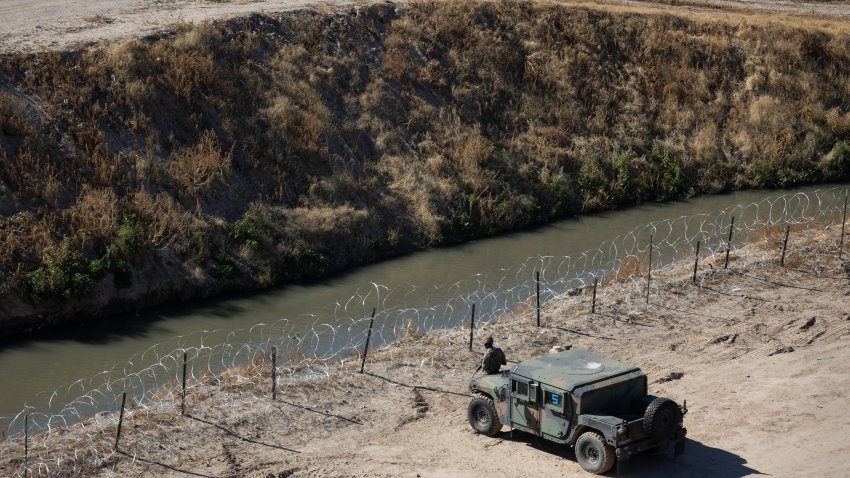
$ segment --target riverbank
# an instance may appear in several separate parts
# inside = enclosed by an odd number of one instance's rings
[[[294,11],[191,24],[152,37],[35,54],[5,54],[0,81],[0,332],[8,334],[161,304],[315,278],[412,251],[515,230],[575,214],[742,188],[779,187],[850,178],[850,113],[843,108],[850,79],[847,22],[730,22],[725,18],[629,9],[538,3],[523,4],[414,2]]]
[[[571,344],[636,364],[649,374],[650,392],[688,402],[688,442],[685,456],[640,457],[633,461],[632,476],[744,476],[761,473],[776,476],[831,476],[849,467],[850,414],[843,405],[850,396],[850,380],[844,370],[850,356],[849,263],[837,260],[835,228],[795,230],[782,268],[779,264],[784,231],[767,229],[763,240],[732,253],[728,271],[723,271],[723,253],[699,260],[697,286],[691,284],[694,263],[686,261],[652,274],[656,288],[645,306],[642,285],[619,273],[622,282],[606,283],[601,290],[598,314],[589,314],[587,300],[550,300],[537,328],[531,308],[518,310],[476,331],[475,352],[467,351],[469,330],[458,329],[421,334],[412,329],[403,341],[371,352],[362,376],[357,358],[299,368],[283,367],[276,401],[269,398],[268,362],[227,372],[214,381],[205,378],[191,384],[185,417],[179,416],[179,390],[166,387],[157,405],[138,408],[131,404],[125,417],[120,454],[111,454],[117,418],[113,412],[32,439],[32,464],[47,450],[72,453],[79,471],[98,476],[246,476],[251,477],[364,476],[536,476],[556,470],[563,476],[586,476],[568,452],[517,432],[489,438],[473,434],[466,421],[466,384],[481,357],[483,337],[492,334],[511,360],[520,361],[544,354],[553,345]],[[3,443],[3,457],[21,456],[22,448],[19,441]],[[12,474],[20,462],[1,463],[4,474]]]

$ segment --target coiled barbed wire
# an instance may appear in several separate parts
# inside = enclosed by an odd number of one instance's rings
[[[523,317],[533,311],[539,273],[540,301],[544,304],[556,302],[560,308],[586,307],[590,299],[585,292],[596,282],[601,305],[613,296],[642,305],[649,271],[663,271],[684,260],[702,260],[710,269],[727,267],[726,255],[747,244],[778,242],[783,226],[820,227],[827,231],[842,223],[848,187],[835,188],[777,196],[715,212],[655,221],[606,241],[594,249],[570,256],[532,256],[515,266],[475,275],[463,281],[422,287],[373,284],[315,314],[229,331],[200,331],[149,347],[118,366],[35,397],[47,406],[27,406],[13,417],[0,417],[0,424],[7,422],[7,438],[0,446],[4,451],[0,468],[17,476],[24,476],[23,448],[19,445],[25,426],[33,437],[25,470],[33,476],[70,476],[82,473],[90,466],[107,467],[114,456],[113,441],[122,394],[129,396],[128,413],[151,420],[168,420],[176,416],[182,397],[183,366],[186,367],[187,394],[196,406],[202,406],[202,399],[221,391],[233,405],[268,397],[268,389],[258,386],[268,381],[272,350],[276,353],[275,373],[279,376],[279,394],[329,376],[336,370],[349,371],[362,357],[371,319],[371,309],[376,310],[370,348],[394,343],[392,361],[419,365],[443,346],[438,339],[431,350],[413,352],[416,339],[468,326],[472,304],[476,305],[475,327],[509,317]],[[748,263],[728,262],[730,271],[776,263],[776,248],[749,251]],[[801,260],[817,262],[822,254],[838,251],[838,234],[826,251],[792,247]],[[649,284],[650,292],[658,293],[658,285]],[[75,425],[84,432],[70,433]]]

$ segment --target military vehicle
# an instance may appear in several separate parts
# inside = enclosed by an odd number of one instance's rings
[[[508,370],[470,380],[469,387],[473,397],[468,406],[468,421],[476,432],[490,436],[496,435],[506,424],[513,430],[518,430],[573,447],[577,460],[584,470],[598,474],[607,473],[616,463],[621,471],[632,455],[645,451],[664,452],[673,441],[676,457],[684,451],[686,430],[683,426],[683,417],[687,411],[686,404],[681,406],[666,398],[647,395],[647,376],[636,366],[621,363],[585,350],[570,348],[564,351],[520,363]]]

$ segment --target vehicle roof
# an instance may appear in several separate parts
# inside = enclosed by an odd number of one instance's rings
[[[517,375],[563,389],[573,391],[575,388],[616,376],[634,372],[640,372],[639,367],[616,361],[583,349],[573,348],[565,351],[522,362],[515,366],[512,372]]]

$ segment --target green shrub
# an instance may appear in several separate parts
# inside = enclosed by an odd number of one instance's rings
[[[303,250],[302,255],[302,263],[304,267],[303,272],[305,277],[310,278],[322,278],[327,272],[327,255],[309,248]]]
[[[652,148],[651,155],[652,161],[659,167],[657,186],[657,200],[662,202],[675,199],[680,196],[682,188],[682,161],[670,149],[656,143]]]
[[[303,244],[297,244],[284,246],[285,248],[283,265],[290,270],[289,275],[293,277],[298,277],[312,279],[316,279],[324,277],[327,273],[327,263],[328,259],[325,254]]]
[[[88,274],[91,278],[96,279],[102,278],[108,271],[108,262],[104,260],[100,259],[95,259],[90,261],[88,265]]]
[[[261,245],[266,246],[272,242],[274,230],[273,220],[269,211],[266,207],[259,205],[255,203],[244,213],[243,217],[233,223],[233,237],[238,241],[250,249],[255,251],[259,249]]]
[[[828,179],[833,180],[841,180],[843,181],[850,180],[850,145],[843,141],[837,141],[834,146],[831,153],[831,158],[827,166]]]
[[[609,198],[609,180],[607,168],[597,156],[593,155],[584,158],[579,172],[578,181],[578,185],[583,198],[583,210],[592,210],[604,207],[608,204]]]
[[[213,263],[211,271],[212,276],[218,279],[230,279],[236,277],[238,270],[237,265],[234,259],[225,251],[218,251],[213,257]]]
[[[66,239],[57,247],[52,247],[45,249],[42,259],[42,266],[34,271],[25,274],[22,281],[26,297],[34,303],[76,299],[89,293],[91,285],[90,267],[82,258],[80,253]]]
[[[628,201],[634,200],[628,196],[632,192],[631,183],[631,177],[629,169],[632,158],[632,151],[625,151],[615,155],[612,159],[613,173],[613,182],[610,189],[610,204],[615,207],[619,206]]]
[[[458,232],[463,238],[474,232],[476,221],[476,212],[475,208],[478,202],[477,197],[473,194],[469,193],[461,197],[460,204],[455,207],[453,219],[454,230]]]
[[[108,257],[112,260],[128,260],[132,258],[144,244],[144,227],[134,214],[125,214],[122,219],[122,223],[119,228],[116,240],[109,246],[107,253]]]

